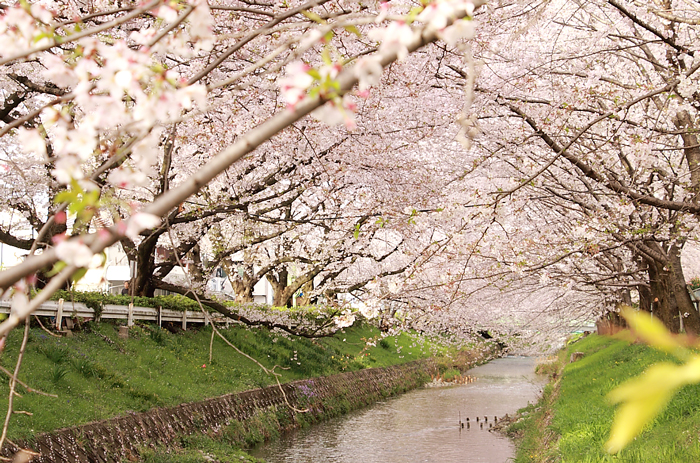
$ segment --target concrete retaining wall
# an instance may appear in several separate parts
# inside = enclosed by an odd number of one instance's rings
[[[215,432],[236,421],[243,423],[260,411],[274,410],[285,419],[276,421],[281,430],[298,426],[297,413],[287,406],[287,402],[296,409],[310,409],[303,417],[303,421],[312,421],[362,407],[388,396],[416,388],[429,381],[429,373],[435,369],[432,361],[424,360],[386,368],[368,369],[325,377],[296,381],[282,385],[247,391],[169,408],[155,409],[142,413],[137,413],[39,435],[29,442],[17,442],[18,446],[41,453],[31,461],[36,463],[71,462],[118,462],[125,458],[134,461],[138,460],[138,448],[145,446],[164,445],[180,436],[200,432]],[[20,449],[14,445],[7,445],[1,455],[10,456]]]

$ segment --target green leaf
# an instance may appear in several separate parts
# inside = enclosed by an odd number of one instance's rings
[[[621,310],[621,314],[635,333],[647,343],[653,347],[660,350],[674,355],[681,359],[687,358],[689,353],[671,333],[666,328],[662,322],[647,312],[638,311],[628,306],[623,306]]]
[[[348,26],[345,26],[344,29],[348,32],[352,33],[359,37],[361,37],[361,34],[359,30],[356,26],[352,25]]]
[[[66,262],[60,261],[59,261],[55,263],[53,267],[47,274],[48,277],[51,277],[57,274],[67,266]]]
[[[305,10],[301,13],[309,19],[319,24],[326,24],[326,21],[323,19],[317,14],[310,11]]]
[[[56,194],[54,201],[57,204],[61,204],[65,202],[71,202],[75,197],[75,196],[74,192],[68,190],[64,190]]]
[[[606,450],[610,453],[617,453],[629,444],[642,430],[669,402],[676,390],[687,384],[700,382],[700,355],[695,355],[684,365],[678,365],[670,363],[662,363],[654,365],[638,377],[631,380],[618,387],[609,393],[608,398],[612,403],[621,403],[614,420],[609,439],[605,445]]]
[[[84,277],[88,270],[87,268],[79,268],[71,277],[72,282],[77,282]]]

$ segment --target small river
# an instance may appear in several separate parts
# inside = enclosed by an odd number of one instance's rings
[[[337,418],[288,434],[277,440],[253,449],[249,453],[270,463],[292,462],[297,463],[366,463],[471,462],[499,463],[508,461],[514,454],[514,447],[510,440],[488,430],[488,423],[493,423],[494,417],[513,413],[536,399],[545,382],[534,374],[535,359],[526,357],[506,357],[470,370],[467,374],[477,379],[470,384],[444,387],[418,389]],[[469,416],[470,428],[459,429],[459,415],[464,422]],[[485,415],[489,420],[481,429]]]

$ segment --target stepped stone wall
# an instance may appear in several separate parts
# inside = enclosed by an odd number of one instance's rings
[[[304,421],[313,421],[362,407],[388,396],[416,388],[426,383],[435,367],[431,360],[422,360],[385,368],[368,369],[294,382],[217,397],[200,402],[184,404],[170,408],[160,408],[42,434],[27,442],[18,442],[3,449],[2,455],[11,456],[22,448],[28,448],[40,454],[30,461],[38,463],[79,462],[118,462],[124,460],[137,461],[139,448],[145,446],[164,445],[180,436],[200,432],[216,432],[235,422],[243,423],[260,411],[273,410],[284,415],[286,419],[277,421],[280,431],[300,425],[294,416],[300,413],[291,409],[288,404],[299,410],[306,409]]]

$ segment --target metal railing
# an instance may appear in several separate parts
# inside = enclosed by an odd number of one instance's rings
[[[94,310],[83,303],[66,301],[60,299],[56,301],[48,301],[42,304],[33,314],[38,316],[55,317],[55,326],[57,330],[61,330],[63,318],[72,318],[77,317],[89,319],[127,319],[127,326],[133,326],[134,320],[143,320],[157,322],[160,327],[163,322],[181,322],[182,330],[186,329],[188,323],[201,323],[207,326],[209,322],[202,311],[179,311],[168,309],[133,306],[133,303],[126,306],[110,304],[104,305],[97,318]],[[228,328],[230,319],[218,313],[208,313],[210,318],[216,322],[225,323]],[[11,301],[0,301],[0,314],[10,314]]]

